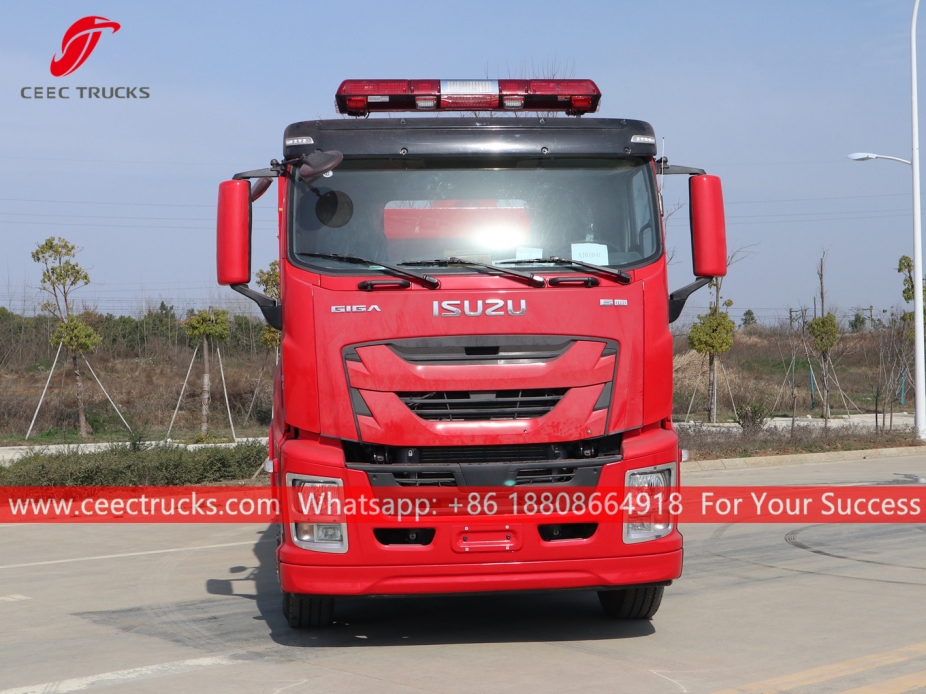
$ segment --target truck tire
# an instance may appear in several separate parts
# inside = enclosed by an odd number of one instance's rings
[[[334,610],[334,597],[297,594],[283,592],[283,613],[290,627],[294,629],[319,628],[329,627],[332,623]]]
[[[655,615],[660,606],[664,591],[664,586],[651,586],[647,587],[638,587],[615,590],[598,591],[599,600],[606,616],[611,619],[632,619],[636,620],[649,619]]]

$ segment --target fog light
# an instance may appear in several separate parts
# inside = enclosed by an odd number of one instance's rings
[[[317,542],[331,542],[340,543],[342,540],[342,532],[340,524],[316,524],[316,531],[315,533]]]
[[[623,539],[625,543],[638,543],[661,538],[669,534],[673,527],[670,510],[676,472],[675,462],[643,469],[628,471],[625,478],[626,501],[625,520],[623,527]]]
[[[341,524],[296,523],[295,528],[294,537],[301,542],[308,543],[341,543],[343,539]]]

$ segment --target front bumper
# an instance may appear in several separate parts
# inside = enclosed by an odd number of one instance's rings
[[[332,554],[301,549],[292,543],[288,526],[283,532],[284,541],[277,553],[282,588],[285,592],[321,595],[397,595],[617,587],[664,582],[676,579],[682,574],[682,537],[676,528],[666,537],[636,544],[626,544],[622,538],[622,517],[599,524],[595,533],[586,539],[545,542],[538,531],[538,523],[556,521],[524,516],[498,522],[511,525],[512,545],[485,553],[460,546],[459,536],[466,526],[438,524],[430,546],[401,545],[383,546],[374,537],[374,523],[346,521],[350,549],[344,553]],[[283,448],[284,470],[294,473],[343,479],[345,488],[373,492],[366,472],[345,468],[339,442],[315,440],[288,441]],[[677,438],[671,430],[655,429],[625,441],[623,461],[603,465],[597,488],[616,490],[622,498],[625,471],[677,460]],[[426,517],[419,522],[406,521],[405,526],[429,527]]]
[[[281,587],[285,592],[321,595],[398,595],[599,588],[666,582],[678,578],[682,571],[683,549],[663,553],[622,557],[526,562],[493,562],[473,564],[400,565],[384,566],[310,566],[285,563],[280,564]]]

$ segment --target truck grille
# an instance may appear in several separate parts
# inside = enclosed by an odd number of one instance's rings
[[[423,470],[419,471],[391,472],[398,486],[409,487],[457,486],[456,479],[452,471],[448,470],[444,471],[429,471]]]
[[[550,446],[546,444],[524,444],[520,445],[422,447],[418,451],[419,463],[471,463],[514,462],[546,460],[550,457]]]
[[[565,387],[555,389],[542,389],[484,392],[452,391],[396,393],[405,405],[421,418],[432,421],[465,421],[527,419],[540,417],[550,412],[568,391]]]
[[[517,470],[516,485],[549,484],[565,484],[571,481],[575,476],[577,467],[558,467],[556,468],[526,468]]]

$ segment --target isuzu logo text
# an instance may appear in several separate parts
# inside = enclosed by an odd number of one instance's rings
[[[517,311],[515,307],[515,300],[506,300],[500,299],[490,299],[486,300],[463,300],[433,301],[433,317],[458,317],[463,316],[474,317],[483,315],[488,316],[518,316],[526,314],[526,300],[521,299]]]

